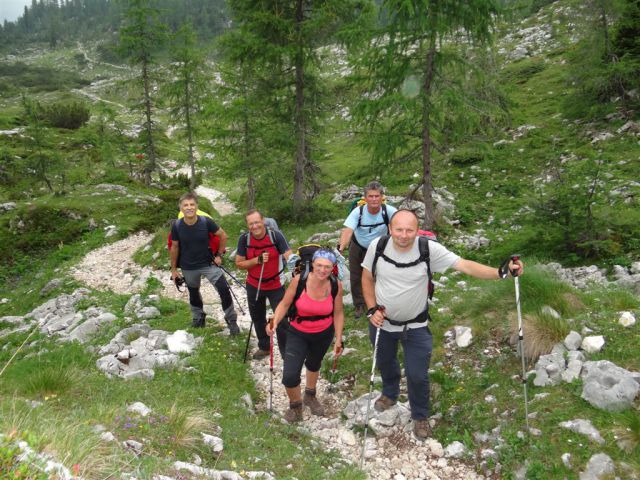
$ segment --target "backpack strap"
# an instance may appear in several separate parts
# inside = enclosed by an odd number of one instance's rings
[[[364,209],[365,205],[361,205],[359,208],[359,213],[358,222],[356,228],[368,228],[372,229],[377,227],[381,225],[385,225],[388,233],[389,219],[386,204],[381,204],[381,212],[383,221],[381,223],[377,223],[368,225],[364,225],[361,223]]]
[[[297,313],[296,302],[300,297],[306,288],[306,283],[308,275],[308,272],[300,275],[300,278],[297,286],[295,295],[288,312],[289,321],[296,321],[299,323],[302,321],[316,321],[321,320],[333,315],[334,311],[333,306],[331,312],[327,315],[298,316]],[[329,277],[331,285],[332,305],[335,305],[335,300],[338,294],[338,281],[332,273]]]
[[[378,259],[383,253],[390,238],[390,235],[384,235],[379,238],[376,248],[372,268],[372,276],[375,277],[375,273]]]

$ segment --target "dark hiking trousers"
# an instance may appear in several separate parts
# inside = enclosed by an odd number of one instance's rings
[[[362,275],[362,263],[366,254],[367,249],[361,247],[355,240],[355,235],[353,235],[349,248],[349,267],[351,291],[354,307],[366,310],[365,303],[362,291],[362,285],[361,281]]]
[[[398,359],[398,343],[402,344],[404,355],[404,364],[412,419],[419,420],[427,418],[430,413],[429,384],[429,377],[428,373],[432,348],[432,337],[430,329],[427,326],[413,329],[407,329],[405,334],[401,332],[388,332],[381,329],[379,335],[376,365],[380,370],[383,383],[382,394],[393,400],[397,400],[400,390],[401,369]],[[369,332],[372,346],[375,342],[376,328],[369,324]]]
[[[302,332],[289,325],[287,336],[286,352],[283,358],[284,362],[283,370],[282,383],[286,388],[294,388],[301,384],[301,372],[303,363],[309,372],[319,372],[322,361],[334,338],[334,329],[333,324],[328,328],[322,332],[314,333],[306,333]]]
[[[260,290],[257,301],[256,298],[257,288],[249,284],[246,284],[249,311],[255,330],[259,349],[264,350],[269,350],[270,346],[270,339],[265,330],[266,324],[266,302],[268,300],[273,312],[277,307],[286,293],[284,287],[271,290]],[[282,319],[276,330],[278,348],[282,357],[284,358],[286,343],[286,336],[288,323],[286,319]]]
[[[202,297],[199,290],[201,282],[201,277],[204,276],[214,287],[217,291],[220,297],[226,324],[237,322],[237,315],[234,309],[233,302],[229,286],[220,268],[214,265],[209,266],[194,270],[182,270],[189,292],[192,315],[193,320],[196,321],[200,319],[204,313]]]

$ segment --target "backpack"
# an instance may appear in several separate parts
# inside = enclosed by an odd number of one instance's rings
[[[376,247],[371,273],[375,277],[377,263],[380,257],[397,268],[408,268],[417,265],[422,262],[426,263],[428,274],[428,298],[432,299],[435,288],[432,278],[433,278],[430,266],[429,241],[437,241],[436,235],[432,232],[424,230],[418,230],[419,253],[419,257],[412,262],[406,263],[399,263],[386,256],[383,252],[388,243],[390,235],[381,236]]]
[[[312,269],[312,261],[314,253],[319,249],[323,247],[318,244],[306,244],[301,246],[296,251],[296,255],[300,258],[295,263],[292,272],[292,276],[301,275],[305,278]],[[338,277],[338,268],[335,264],[331,274],[336,277]],[[324,247],[330,249],[332,248]]]
[[[300,275],[300,277],[293,300],[287,314],[289,321],[294,321],[294,319],[299,323],[302,321],[317,321],[333,315],[333,307],[330,314],[328,315],[301,316],[296,319],[297,314],[296,301],[299,299],[306,287],[306,283],[309,271]],[[331,287],[332,307],[335,303],[335,299],[338,293],[338,281],[335,275],[332,273],[329,277]]]
[[[218,252],[220,243],[220,237],[210,232],[209,233],[209,249],[211,250],[212,256]],[[167,247],[170,253],[173,242],[171,236],[171,232],[172,228],[170,227],[167,240]],[[196,215],[205,217],[212,218],[210,215],[205,212],[198,210]],[[172,220],[171,227],[173,227],[173,223],[182,221],[183,216],[179,216],[177,220]]]

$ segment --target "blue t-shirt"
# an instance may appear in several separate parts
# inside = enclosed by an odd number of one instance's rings
[[[382,206],[377,214],[371,214],[368,210],[368,208],[365,204],[362,209],[362,217],[360,220],[360,227],[358,227],[358,221],[360,217],[360,207],[357,207],[351,211],[344,223],[344,226],[351,228],[354,232],[356,242],[362,247],[366,249],[375,238],[388,234],[388,229],[384,222],[382,211]],[[389,220],[398,209],[390,205],[386,205],[387,215]]]

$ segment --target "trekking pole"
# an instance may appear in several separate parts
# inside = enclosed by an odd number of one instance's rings
[[[219,268],[224,272],[242,288],[246,290],[246,286],[243,284],[235,277],[222,265],[220,265]]]
[[[374,348],[372,364],[369,386],[369,394],[367,402],[367,407],[365,421],[364,439],[362,447],[360,466],[361,471],[364,466],[366,444],[368,429],[369,415],[371,399],[373,389],[375,368],[376,364],[376,360],[378,347],[378,343],[380,331],[381,327],[376,327],[376,332],[374,344]]]
[[[522,365],[522,381],[524,393],[525,409],[525,419],[527,431],[529,431],[528,412],[527,378],[526,373],[524,350],[524,342],[523,327],[521,311],[518,271],[512,270],[511,273],[514,278],[515,284],[515,292],[517,312],[518,322],[518,339]],[[513,255],[509,258],[514,262],[518,261],[520,257],[519,255]]]
[[[274,342],[274,334],[273,330],[274,324],[274,320],[271,316],[269,320],[270,329],[272,330],[272,334],[270,337],[270,380],[269,395],[270,399],[269,404],[269,408],[272,413],[273,410],[273,380],[274,358],[273,350]]]
[[[245,315],[245,313],[240,303],[237,298],[236,294],[233,291],[230,284],[227,281],[227,284],[232,295],[242,315]]]
[[[253,318],[251,318],[250,326],[247,338],[244,355],[243,358],[243,363],[246,363],[246,360],[248,352],[251,335],[253,326]],[[256,295],[255,301],[257,302],[259,295],[262,279],[265,264],[263,262],[262,265]]]

